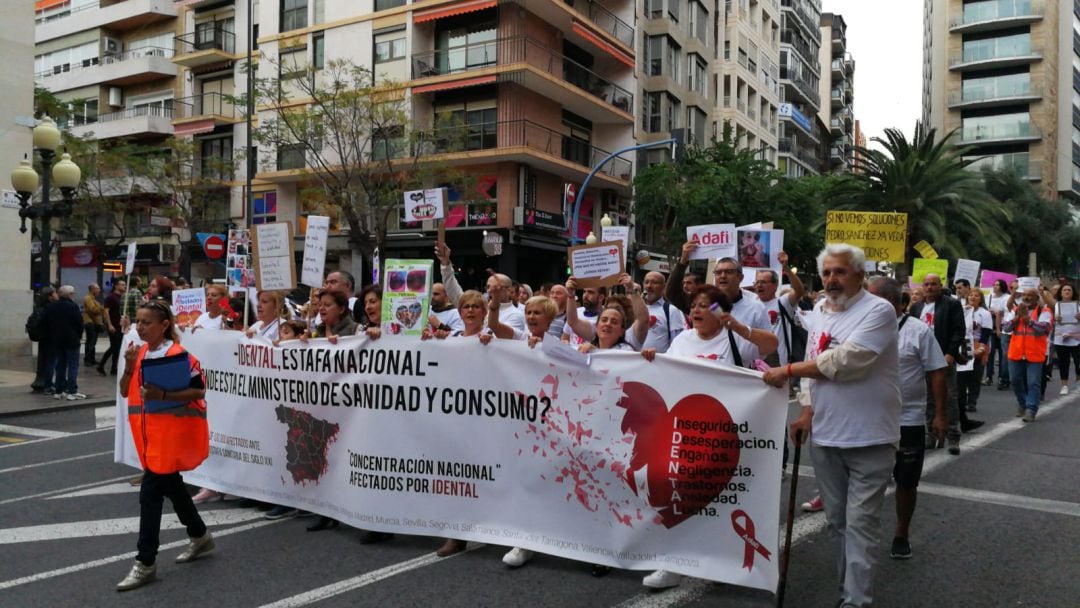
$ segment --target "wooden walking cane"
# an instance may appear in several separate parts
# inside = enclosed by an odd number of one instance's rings
[[[793,470],[791,480],[787,513],[786,530],[783,552],[779,567],[779,580],[776,597],[776,608],[783,608],[786,587],[795,509],[797,486],[799,475],[799,470],[802,440],[802,429],[796,431],[796,442],[793,460]]]

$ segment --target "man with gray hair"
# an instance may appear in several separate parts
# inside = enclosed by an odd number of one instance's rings
[[[512,289],[512,280],[505,274],[496,273],[489,277],[486,283],[488,300],[500,303],[498,318],[500,323],[510,326],[523,333],[527,332],[525,318],[521,308],[516,307],[513,302],[514,296]]]
[[[762,379],[770,385],[785,389],[791,377],[805,379],[799,399],[803,405],[800,417],[790,425],[791,437],[799,446],[808,439],[814,444],[810,453],[824,504],[830,539],[834,545],[841,590],[840,607],[866,607],[872,605],[872,583],[880,531],[880,515],[886,486],[895,463],[895,447],[900,438],[901,406],[899,383],[898,325],[895,309],[890,303],[863,290],[865,255],[860,248],[844,244],[828,245],[818,257],[818,267],[827,298],[801,319],[809,333],[806,360],[768,369]]]
[[[72,400],[85,399],[86,395],[78,392],[77,381],[80,353],[80,343],[83,329],[82,314],[78,305],[74,300],[75,288],[70,285],[63,285],[57,291],[58,299],[47,306],[44,317],[52,352],[52,363],[50,373],[55,370],[55,389],[54,398]]]

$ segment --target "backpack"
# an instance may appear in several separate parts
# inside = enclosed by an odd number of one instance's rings
[[[35,307],[33,311],[29,316],[25,325],[25,330],[28,335],[30,340],[36,342],[43,340],[45,337],[44,312],[46,307]]]

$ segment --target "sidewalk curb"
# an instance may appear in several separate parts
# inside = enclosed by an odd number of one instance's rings
[[[67,401],[55,404],[50,404],[46,407],[43,407],[6,412],[0,412],[0,419],[5,418],[26,415],[55,412],[79,409],[94,406],[110,405],[115,405],[115,398],[100,397],[98,398],[90,398],[83,400],[71,402]]]

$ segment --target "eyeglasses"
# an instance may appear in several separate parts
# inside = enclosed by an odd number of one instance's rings
[[[724,275],[731,276],[737,275],[739,273],[738,269],[732,269],[715,269],[713,273],[715,277]]]

